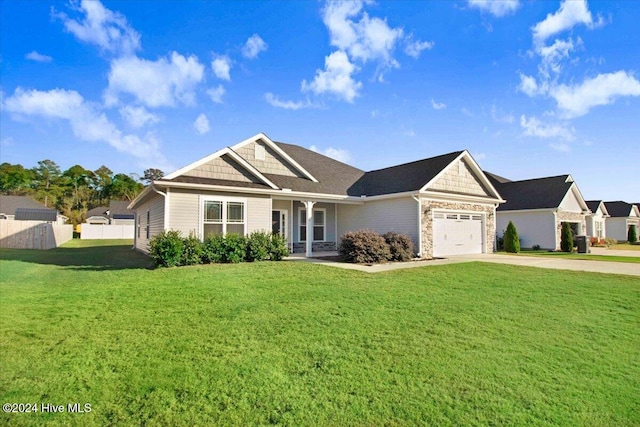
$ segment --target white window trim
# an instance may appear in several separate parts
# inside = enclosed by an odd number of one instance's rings
[[[323,218],[323,240],[314,240],[311,242],[326,242],[327,232],[327,208],[313,208],[312,210],[313,212],[318,211],[324,211]],[[305,240],[301,240],[301,227],[306,225],[306,214],[304,220],[305,221],[301,221],[301,212],[306,211],[305,207],[298,207],[298,243],[305,243]]]
[[[246,198],[239,198],[235,197],[206,195],[208,196],[200,196],[198,220],[199,226],[199,235],[201,240],[204,240],[204,227],[205,223],[204,218],[205,207],[204,209],[205,202],[214,201],[222,202],[222,235],[226,237],[227,231],[227,224],[241,224],[239,223],[229,223],[227,220],[227,203],[234,202],[243,203],[243,235],[247,235],[247,212],[248,206]],[[220,223],[211,223],[215,225]]]

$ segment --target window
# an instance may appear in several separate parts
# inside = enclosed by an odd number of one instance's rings
[[[313,241],[318,242],[325,241],[326,219],[326,209],[313,209]],[[299,209],[299,242],[306,242],[307,229],[306,220],[306,209]]]
[[[151,211],[147,210],[146,215],[146,239],[149,239],[150,237],[150,212]]]
[[[266,150],[264,146],[257,143],[255,145],[255,159],[258,160],[265,160],[266,156]]]
[[[245,234],[245,201],[236,199],[214,198],[204,198],[203,202],[202,235],[204,239],[211,234],[218,235],[225,235],[229,233]]]
[[[596,235],[599,239],[603,237],[603,223],[600,221],[596,221],[595,223]]]

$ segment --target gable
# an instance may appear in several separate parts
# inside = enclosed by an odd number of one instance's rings
[[[572,212],[581,213],[583,210],[583,206],[575,192],[571,189],[565,196],[559,206],[562,211],[568,212]]]
[[[484,196],[491,196],[489,190],[484,187],[479,179],[472,170],[465,159],[461,158],[451,164],[443,174],[436,181],[429,185],[428,190],[443,192]]]
[[[262,173],[302,178],[305,177],[299,172],[274,150],[260,139],[256,141],[249,143],[235,150],[240,156]],[[256,154],[262,154],[263,158],[256,157]]]
[[[199,165],[183,173],[182,176],[190,177],[214,179],[243,182],[251,182],[258,183],[260,181],[249,173],[245,168],[241,166],[226,154]]]

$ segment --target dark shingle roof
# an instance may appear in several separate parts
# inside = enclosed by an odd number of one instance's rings
[[[398,193],[410,191],[416,191],[422,188],[447,166],[460,155],[463,151],[458,151],[439,156],[368,172],[349,189],[349,195],[356,196],[364,195],[371,196]]]
[[[107,218],[108,216],[107,212],[109,208],[110,207],[104,206],[99,206],[88,210],[85,216],[88,218],[96,216],[101,216]]]
[[[491,173],[487,171],[483,171],[483,172],[487,177],[490,181],[492,185],[500,184],[503,183],[512,182],[510,179]]]
[[[503,182],[492,182],[499,193],[507,202],[498,206],[497,211],[506,211],[515,210],[534,209],[557,208],[560,204],[574,182],[572,181],[567,182],[569,175],[562,175],[560,176],[548,177],[517,181]]]
[[[110,200],[109,213],[112,218],[123,219],[135,219],[135,213],[127,208],[131,201]]]
[[[44,208],[37,209],[29,208],[16,208],[14,220],[44,221],[48,221],[53,222],[57,221],[58,213],[56,210]]]
[[[585,201],[585,202],[590,210],[594,213],[596,212],[601,202],[603,201],[599,200],[591,200],[589,201]]]
[[[20,208],[35,209],[47,209],[45,206],[41,204],[26,196],[22,196],[0,195],[0,213],[8,215],[15,215],[16,209]]]
[[[633,206],[632,204],[621,201],[613,201],[609,202],[604,202],[607,210],[611,217],[629,217]]]

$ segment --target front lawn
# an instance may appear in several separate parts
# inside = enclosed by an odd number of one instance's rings
[[[519,425],[623,426],[640,424],[640,334],[640,281],[633,277],[477,263],[448,265],[370,274],[301,262],[269,262],[149,270],[148,260],[125,245],[33,251],[0,250],[0,397],[3,403],[91,404],[91,413],[1,413],[0,425],[155,425],[162,426],[223,425]]]
[[[571,253],[556,251],[551,252],[546,250],[523,250],[519,253],[515,254],[516,253],[498,252],[498,253],[503,255],[520,256],[536,256],[543,257],[560,258],[578,260],[603,261],[613,262],[634,263],[640,263],[640,256],[626,256],[604,255],[573,253]]]

